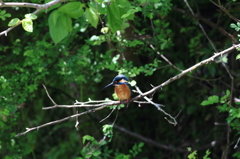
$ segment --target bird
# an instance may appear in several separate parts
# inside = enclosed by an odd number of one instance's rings
[[[130,84],[127,82],[129,81],[127,77],[125,75],[121,74],[119,75],[118,75],[112,80],[113,81],[102,89],[104,89],[110,86],[114,86],[115,87],[114,89],[117,96],[120,102],[120,103],[124,103],[125,100],[127,104],[128,103],[131,96],[131,89],[132,89]]]

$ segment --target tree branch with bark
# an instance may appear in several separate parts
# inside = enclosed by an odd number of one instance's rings
[[[64,1],[66,0],[54,0],[45,4],[28,3],[22,2],[6,2],[0,1],[0,8],[9,7],[21,7],[34,8],[37,10],[32,13],[32,14],[36,15],[37,14],[41,11],[45,9],[47,10],[49,8],[55,5]],[[8,32],[9,32],[15,28],[15,27],[19,26],[22,22],[20,20],[20,22],[13,26],[1,32],[0,31],[0,36],[4,35],[7,36]]]
[[[129,100],[129,102],[135,102],[140,103],[136,100],[144,98],[146,100],[145,104],[146,103],[153,105],[160,111],[170,119],[165,118],[170,124],[177,125],[176,117],[179,116],[174,117],[170,114],[166,112],[165,111],[164,109],[160,108],[161,104],[154,103],[152,100],[147,97],[148,96],[153,94],[158,90],[162,89],[165,86],[178,79],[179,79],[188,73],[193,71],[199,67],[210,63],[214,61],[214,59],[215,59],[240,48],[240,44],[236,45],[234,45],[218,53],[216,53],[212,56],[192,66],[187,69],[182,71],[177,75],[168,79],[168,80],[159,85],[154,87],[150,90],[146,92],[142,93],[140,89],[136,86],[136,91],[139,95]],[[55,124],[74,118],[94,112],[101,110],[109,106],[113,106],[113,105],[117,106],[121,104],[119,101],[106,100],[94,101],[90,100],[86,102],[81,102],[77,101],[72,105],[60,105],[56,104],[49,94],[45,86],[44,87],[44,88],[49,98],[52,102],[55,105],[48,107],[41,108],[44,110],[57,108],[61,107],[62,108],[75,108],[84,107],[93,108],[86,111],[57,120],[38,126],[31,128],[26,128],[26,131],[18,134],[17,133],[16,137],[24,135],[31,131],[36,130],[43,127]],[[158,54],[160,54],[159,51]]]

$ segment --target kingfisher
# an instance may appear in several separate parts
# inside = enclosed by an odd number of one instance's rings
[[[112,81],[112,82],[103,88],[104,89],[108,87],[113,85],[114,86],[116,87],[114,89],[117,96],[120,102],[120,103],[124,103],[125,100],[127,104],[128,103],[131,96],[131,85],[127,82],[129,81],[127,77],[125,75],[119,74],[121,75],[117,75]]]

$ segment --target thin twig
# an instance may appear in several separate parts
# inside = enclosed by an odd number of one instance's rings
[[[78,130],[79,120],[78,122],[78,117],[77,115],[76,120],[75,128]],[[76,110],[76,114],[78,114],[78,110]]]
[[[211,39],[210,39],[205,30],[199,21],[198,20],[198,24],[203,33],[208,40],[215,52],[217,52],[217,50]],[[185,3],[189,9],[193,16],[194,15],[195,15],[187,0],[184,0]]]
[[[180,71],[180,72],[184,71],[182,70],[181,69],[177,67],[168,60],[164,55],[157,51],[155,52],[159,55],[168,63],[174,68]],[[152,44],[148,45],[154,50],[155,50],[155,48]]]
[[[152,102],[149,98],[145,97],[147,96],[142,97],[148,102],[156,107],[159,111],[163,112],[166,116],[170,117],[173,121],[174,122],[171,121],[166,118],[165,118],[167,121],[175,126],[177,125],[177,123],[176,119],[169,114],[164,111],[164,110],[159,107],[163,105]],[[136,89],[141,96],[143,94],[141,90],[136,86],[135,87]]]
[[[237,44],[237,42],[235,38],[232,34],[229,33],[221,27],[217,25],[208,19],[201,17],[203,16],[189,14],[189,13],[184,10],[177,8],[172,7],[172,10],[174,10],[190,17],[201,20],[202,21],[214,28],[216,29],[224,35],[228,37],[232,42],[233,44]]]
[[[139,95],[131,99],[130,98],[130,103],[131,102],[144,97],[145,96],[149,95],[158,90],[163,88],[163,87],[176,80],[180,78],[186,74],[193,71],[197,68],[204,65],[209,63],[213,61],[214,61],[214,59],[218,57],[231,52],[240,47],[240,44],[236,45],[234,45],[220,52],[215,54],[209,58],[199,62],[200,63],[198,63],[183,71],[179,74],[171,78],[159,85],[146,92],[141,95]]]
[[[240,137],[239,137],[237,142],[234,147],[235,150],[237,148],[240,141]]]
[[[170,117],[171,119],[175,119],[176,118],[170,116],[172,115],[163,112],[161,108],[149,99],[146,96],[151,94],[162,88],[172,82],[180,78],[186,74],[203,65],[207,64],[212,61],[216,58],[232,51],[239,48],[240,46],[240,44],[236,45],[233,45],[233,46],[218,53],[207,59],[202,61],[187,69],[183,71],[179,74],[169,79],[160,85],[159,85],[144,93],[141,92],[139,88],[138,92],[141,94],[129,100],[129,102],[132,102],[138,99],[143,98],[147,100],[148,102],[152,104],[156,107],[166,115]],[[36,127],[30,128],[26,128],[26,131],[22,133],[17,134],[16,136],[19,136],[24,135],[29,132],[34,130],[38,130],[38,129],[46,126],[51,125],[65,121],[69,119],[73,118],[90,113],[103,109],[108,106],[117,105],[122,104],[118,101],[115,102],[109,101],[105,103],[98,104],[98,107],[81,113],[66,117],[62,119],[50,122]],[[54,105],[56,106],[49,107],[49,109],[59,107],[59,105]],[[71,106],[67,106],[70,107],[78,107],[83,105],[73,105]],[[79,102],[77,103],[82,103],[85,107],[84,103],[88,103],[86,102]],[[95,101],[87,101],[91,103],[97,102]],[[92,107],[95,105],[91,105]]]
[[[100,121],[101,122],[102,122],[108,118],[114,111],[117,107],[116,105],[112,110],[105,118]]]
[[[210,0],[212,3],[218,7],[223,11],[232,19],[237,22],[240,22],[240,20],[235,17],[229,13],[226,9],[227,8],[224,8],[221,4],[219,0],[218,3],[219,1],[219,5],[214,2],[211,0]]]
[[[44,84],[42,84],[48,97],[52,102],[54,105],[57,105],[51,97],[48,92]]]
[[[18,134],[17,133],[16,137],[24,135],[29,132],[34,130],[38,130],[40,128],[51,125],[65,121],[70,119],[73,118],[77,117],[90,113],[100,110],[108,106],[106,105],[102,106],[97,108],[91,109],[87,111],[77,114],[63,118],[64,119],[57,120],[50,122],[47,123],[36,127],[30,128],[26,128],[26,131]]]

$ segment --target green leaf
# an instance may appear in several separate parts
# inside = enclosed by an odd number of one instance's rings
[[[217,107],[220,113],[221,112],[225,112],[229,111],[230,107],[226,104],[222,104],[224,105],[217,106]]]
[[[25,18],[34,20],[38,18],[37,17],[35,14],[25,14]]]
[[[211,152],[210,153],[209,148],[206,152],[205,157],[204,155],[203,159],[212,159],[207,156],[209,156]]]
[[[33,32],[33,23],[31,19],[23,19],[22,22],[22,27],[23,27],[25,31],[29,32]]]
[[[63,24],[62,20],[60,20],[61,18],[54,19],[54,14],[58,14],[59,13],[54,13],[58,11],[53,11],[50,15],[48,19],[49,27],[50,31],[50,35],[53,40],[56,44],[63,40],[68,34],[68,30],[66,28]],[[56,23],[54,23],[54,20],[56,20]]]
[[[236,28],[237,26],[238,25],[231,23],[233,24],[230,24],[231,29],[232,28]]]
[[[139,149],[140,148],[144,146],[144,143],[142,142],[138,144]]]
[[[26,50],[23,55],[26,56],[32,57],[31,56],[33,55],[34,51],[35,50],[29,49],[31,50]]]
[[[84,12],[83,8],[85,5],[79,2],[70,2],[66,4],[59,8],[58,11],[66,14],[70,17],[73,18],[77,19],[78,18],[82,16]]]
[[[106,0],[94,0],[98,3],[102,3]]]
[[[83,135],[83,144],[84,144],[86,140],[93,141],[94,139],[95,138],[89,135],[85,135],[84,137]]]
[[[11,26],[9,27],[17,25],[20,21],[18,18],[15,18],[11,20],[8,24],[8,26]]]
[[[87,20],[92,26],[96,28],[99,20],[98,16],[96,12],[94,12],[92,8],[87,8],[85,12],[85,15]]]
[[[2,15],[6,13],[6,10],[2,10],[1,12],[0,10],[0,14],[2,14]]]
[[[97,12],[99,14],[106,14],[106,8],[108,5],[104,3],[98,3],[97,1],[97,3],[94,1],[90,1],[88,4],[89,8],[91,8],[95,11],[93,12]]]
[[[126,18],[130,16],[131,15],[132,15],[137,12],[141,11],[141,8],[140,7],[136,7],[136,8],[129,9],[127,13],[122,15],[121,18]]]
[[[119,30],[120,30],[123,22],[123,19],[121,17],[121,9],[123,8],[119,8],[116,2],[113,1],[107,9],[107,16],[109,27],[113,33],[114,33]]]
[[[11,14],[8,13],[3,16],[7,17],[11,17]]]
[[[95,156],[95,157],[100,155],[101,153],[101,151],[99,150],[97,150],[93,152],[93,156]]]
[[[138,83],[134,80],[130,81],[132,82],[129,82],[132,87],[136,85]]]
[[[6,116],[8,116],[10,112],[7,108],[5,108],[2,114]]]
[[[230,91],[228,90],[226,90],[226,96],[225,94],[222,98],[221,96],[221,99],[220,99],[222,103],[222,101],[225,102],[224,100],[228,98],[230,94]]]
[[[53,12],[53,21],[54,25],[56,25],[58,18],[60,14],[61,13],[57,10]]]
[[[66,14],[62,14],[59,16],[59,20],[60,20],[67,31],[70,32],[72,31],[72,19]]]
[[[219,97],[215,95],[213,96],[208,97],[208,100],[204,100],[201,104],[203,106],[210,105],[216,103],[220,102],[219,101]]]
[[[108,27],[104,27],[101,29],[101,33],[105,34],[109,32],[109,28]]]
[[[0,16],[0,17],[4,22],[6,20],[5,16]]]
[[[192,152],[188,155],[188,158],[190,159],[197,159],[196,154],[197,156],[197,151],[196,150]]]
[[[236,57],[236,61],[237,60],[240,58],[240,54],[239,53]]]

